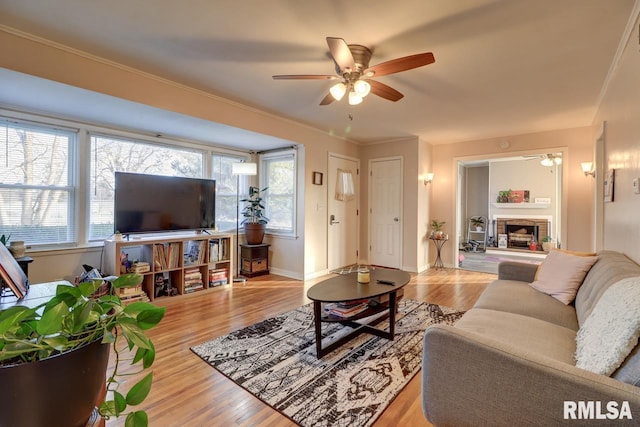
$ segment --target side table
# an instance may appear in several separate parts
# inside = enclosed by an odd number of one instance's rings
[[[434,263],[433,266],[435,269],[445,268],[444,264],[441,258],[441,252],[442,248],[444,245],[448,240],[448,236],[441,238],[429,237],[430,240],[432,240],[436,248],[436,258]]]
[[[247,277],[251,277],[269,274],[269,259],[268,254],[269,244],[260,244],[256,245],[240,244],[240,258],[241,274]]]

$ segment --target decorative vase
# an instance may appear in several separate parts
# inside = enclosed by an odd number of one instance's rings
[[[248,245],[257,245],[262,243],[264,236],[266,228],[266,224],[254,223],[244,223],[245,237]]]
[[[9,246],[9,250],[15,258],[20,258],[25,256],[25,246],[24,241],[12,241]]]
[[[36,362],[0,367],[0,416],[2,425],[13,426],[55,426],[84,427],[90,418],[103,389],[110,350],[110,344],[103,344],[98,340],[86,346]],[[64,391],[60,388],[64,384]]]

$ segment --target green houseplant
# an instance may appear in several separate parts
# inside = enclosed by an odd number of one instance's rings
[[[507,190],[503,190],[498,192],[497,201],[499,203],[508,203],[510,199],[512,191],[511,189]]]
[[[435,219],[434,218],[431,222],[432,236],[435,239],[443,239],[444,237],[444,232],[441,228],[447,223],[444,221],[439,221]]]
[[[48,300],[34,307],[17,305],[0,311],[0,380],[4,386],[0,389],[0,412],[6,425],[43,425],[43,420],[49,425],[84,426],[89,419],[106,383],[107,400],[102,402],[99,409],[100,415],[106,418],[126,415],[126,426],[148,426],[147,412],[132,410],[128,407],[142,403],[149,392],[153,376],[151,371],[125,393],[119,390],[123,360],[139,367],[141,372],[149,368],[155,359],[155,347],[144,331],[158,325],[166,310],[145,302],[134,302],[124,306],[116,292],[117,289],[137,286],[143,281],[140,274],[126,274],[111,280],[110,292],[98,298],[92,297],[102,284],[102,280],[81,283],[77,286],[58,285],[55,295]],[[111,348],[116,356],[111,373],[105,376]],[[129,350],[132,357],[125,356],[125,349]]]
[[[472,217],[471,216],[470,221],[474,228],[475,226],[476,231],[482,231],[485,223],[484,218],[480,216],[474,216],[476,217]]]
[[[556,243],[551,236],[546,235],[541,239],[543,251],[548,252],[552,249],[556,247]]]
[[[247,198],[240,200],[246,204],[241,212],[244,218],[242,222],[244,227],[247,244],[261,244],[264,237],[266,226],[269,220],[265,215],[265,208],[261,194],[265,192],[268,188],[259,189],[258,187],[250,186],[249,189],[249,194]]]

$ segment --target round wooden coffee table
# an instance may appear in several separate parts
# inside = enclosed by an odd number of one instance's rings
[[[395,328],[395,316],[397,309],[397,291],[407,284],[410,279],[409,273],[400,270],[380,269],[371,269],[370,274],[370,283],[366,284],[358,283],[356,272],[336,276],[318,283],[310,288],[306,296],[314,302],[314,320],[317,357],[320,358],[359,334],[368,333],[388,339],[393,340]],[[330,315],[323,312],[322,304],[363,300],[384,296],[389,295],[388,304],[369,308],[351,317],[346,318]],[[322,348],[321,322],[337,322],[355,328],[352,332]],[[374,326],[389,317],[389,332],[374,327]],[[356,320],[362,319],[386,311],[384,315],[376,317],[367,322],[357,322]],[[378,281],[392,282],[390,284],[383,284]]]

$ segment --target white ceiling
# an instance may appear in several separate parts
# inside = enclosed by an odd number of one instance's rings
[[[374,0],[363,1],[235,0],[144,1],[0,0],[0,23],[123,64],[330,132],[357,142],[367,143],[414,136],[435,144],[591,125],[598,100],[634,5],[634,0]],[[1,69],[0,103],[69,115],[90,121],[121,125],[146,131],[207,141],[216,133],[216,142],[251,149],[246,137],[258,137],[202,120],[167,112]],[[434,52],[435,64],[377,79],[406,95],[397,104],[369,94],[361,105],[349,107],[345,100],[319,107],[332,82],[324,80],[274,81],[272,74],[334,74],[334,68],[325,40],[326,36],[341,37],[349,43],[366,45],[373,50],[371,65],[415,53]],[[285,145],[291,142],[271,138],[264,147]],[[89,112],[85,105],[97,105],[101,108]],[[30,87],[38,96],[25,96]],[[72,100],[61,107],[60,99]],[[62,90],[69,98],[59,96]]]

